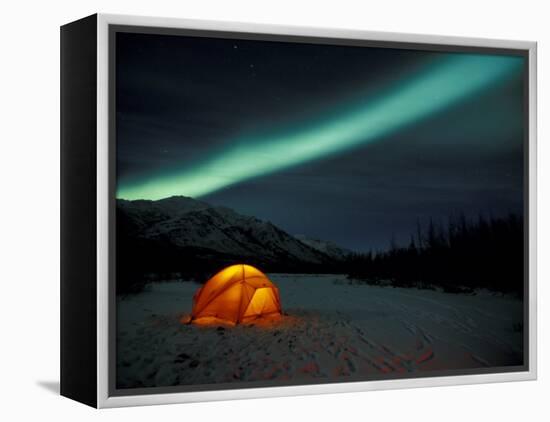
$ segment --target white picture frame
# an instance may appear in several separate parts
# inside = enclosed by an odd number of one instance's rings
[[[536,226],[536,170],[537,166],[536,143],[536,69],[537,47],[536,42],[378,32],[320,28],[209,21],[122,15],[97,14],[96,18],[97,30],[97,110],[96,142],[97,163],[95,179],[97,184],[95,213],[97,232],[96,243],[97,315],[95,336],[97,349],[95,366],[97,373],[96,406],[100,408],[254,398],[314,394],[352,392],[501,382],[534,380],[537,376],[537,345]],[[430,377],[290,386],[167,393],[124,395],[110,395],[109,376],[112,369],[109,360],[110,329],[109,314],[111,305],[109,284],[110,274],[109,263],[110,255],[109,236],[110,202],[109,93],[109,27],[114,25],[160,28],[231,32],[288,36],[332,38],[346,40],[365,40],[379,42],[393,42],[447,46],[482,47],[526,50],[529,64],[528,84],[529,88],[528,149],[529,202],[528,207],[529,271],[528,300],[528,371]]]

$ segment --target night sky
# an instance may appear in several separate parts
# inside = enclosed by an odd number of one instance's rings
[[[479,54],[443,53],[413,50],[374,48],[118,33],[116,48],[117,197],[128,199],[158,199],[174,195],[190,196],[272,222],[288,232],[332,241],[344,247],[360,251],[387,248],[392,237],[399,243],[407,243],[418,222],[445,221],[452,214],[496,216],[523,212],[523,59],[519,57]]]

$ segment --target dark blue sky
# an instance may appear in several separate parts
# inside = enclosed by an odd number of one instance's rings
[[[347,103],[384,95],[385,88],[415,75],[448,54],[407,50],[348,47],[118,33],[117,38],[117,164],[119,186],[144,183],[151,178],[192,167],[214,151],[223,150],[231,140],[252,133],[267,133],[305,121],[319,119],[328,111]],[[269,220],[290,233],[330,240],[348,248],[361,251],[386,248],[393,235],[399,243],[407,242],[418,221],[426,223],[430,217],[442,221],[456,213],[501,215],[522,210],[523,158],[523,79],[520,71],[425,118],[387,134],[378,140],[232,184],[201,197],[204,201],[230,207],[241,213]],[[285,160],[284,156],[274,156],[272,160]]]

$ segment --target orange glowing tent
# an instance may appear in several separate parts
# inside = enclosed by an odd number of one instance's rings
[[[227,267],[208,280],[195,294],[193,298],[193,308],[190,321],[200,324],[205,324],[221,322],[232,324],[249,322],[263,316],[277,317],[281,315],[280,297],[278,289],[268,278],[265,274],[250,265],[239,264]]]

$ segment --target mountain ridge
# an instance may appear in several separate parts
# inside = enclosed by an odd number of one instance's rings
[[[312,272],[334,266],[338,262],[339,258],[307,244],[271,223],[252,216],[243,215],[227,207],[213,206],[205,202],[182,196],[177,196],[159,200],[131,200],[117,199],[117,266],[121,267],[121,271],[116,273],[123,277],[138,273],[145,274],[150,273],[175,272],[184,274],[197,273],[199,280],[231,263],[245,262],[258,266],[264,271],[277,272]]]

